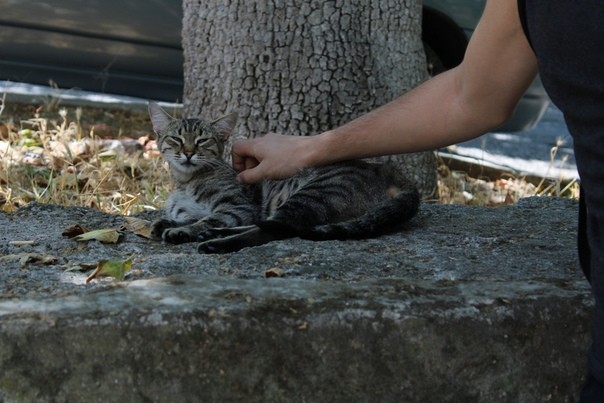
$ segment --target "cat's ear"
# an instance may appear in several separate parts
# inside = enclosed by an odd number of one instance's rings
[[[228,139],[232,133],[235,127],[237,121],[238,115],[234,112],[218,119],[211,123],[217,131],[224,136],[224,139]]]
[[[159,135],[159,132],[164,130],[173,119],[173,118],[164,111],[156,102],[150,101],[148,105],[148,109],[152,124],[155,133]]]

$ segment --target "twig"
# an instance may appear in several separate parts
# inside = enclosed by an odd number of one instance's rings
[[[2,115],[3,110],[4,112],[5,105],[6,93],[7,92],[3,93],[2,98],[0,100],[0,115]]]

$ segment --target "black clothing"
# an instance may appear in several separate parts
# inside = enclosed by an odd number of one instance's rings
[[[604,383],[604,31],[602,23],[604,19],[604,0],[584,0],[577,2],[566,0],[518,0],[519,14],[527,37],[537,57],[541,79],[546,90],[554,103],[563,113],[574,143],[575,155],[581,182],[581,196],[579,226],[579,249],[581,266],[591,284],[595,299],[595,315],[591,326],[592,344],[589,355],[590,385],[602,391]],[[604,401],[604,394],[599,399],[589,401]]]

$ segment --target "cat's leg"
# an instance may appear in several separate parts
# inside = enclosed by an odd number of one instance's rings
[[[283,238],[263,230],[255,226],[251,226],[251,228],[241,233],[224,237],[222,238],[212,239],[201,243],[198,247],[198,252],[208,254],[218,254],[235,252],[247,247],[258,246],[276,240]]]
[[[228,233],[229,229],[233,233],[239,233],[248,229],[247,224],[251,224],[253,216],[248,216],[243,214],[235,208],[230,210],[218,211],[193,223],[186,225],[181,225],[176,227],[168,228],[162,233],[162,239],[167,242],[174,243],[181,243],[203,241],[220,236],[221,231]],[[242,209],[247,209],[247,206],[243,206]]]
[[[167,228],[162,234],[162,240],[169,243],[179,244],[182,243],[193,242],[197,240],[195,232],[191,230],[190,226],[175,226],[177,227]]]
[[[255,227],[255,225],[243,225],[245,226],[227,227],[209,228],[198,235],[198,241],[204,241],[213,239],[217,238],[221,238],[233,235],[240,234],[246,231]]]
[[[333,195],[326,191],[317,197],[317,192],[305,191],[301,191],[291,195],[287,200],[267,216],[260,220],[259,225],[267,231],[275,233],[282,233],[284,237],[296,237],[296,232],[319,225],[341,220],[342,215],[349,213],[348,209],[343,209],[338,206],[344,205],[340,199],[338,194]]]
[[[150,233],[152,238],[160,240],[163,239],[163,235],[165,231],[169,228],[177,227],[182,225],[175,221],[170,219],[163,218],[156,221],[151,224],[151,231]]]

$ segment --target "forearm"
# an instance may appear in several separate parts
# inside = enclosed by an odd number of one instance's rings
[[[507,115],[507,111],[498,111],[499,107],[490,107],[483,101],[474,105],[463,97],[459,82],[454,75],[460,72],[450,70],[426,82],[415,89],[385,105],[338,128],[323,133],[315,138],[311,148],[314,152],[309,158],[309,165],[323,164],[349,159],[432,150],[478,136],[495,127],[503,121]]]
[[[311,166],[322,165],[343,160],[431,150],[478,136],[496,127],[511,114],[517,102],[530,84],[537,71],[537,61],[525,37],[519,22],[516,0],[489,0],[482,18],[476,29],[468,46],[464,60],[459,66],[437,76],[391,102],[344,125],[316,136],[306,137],[271,135],[234,144],[233,149],[233,166],[240,172],[239,181],[252,182],[265,178],[282,178],[293,175],[301,169]]]
[[[498,126],[512,113],[516,104],[537,73],[537,62],[520,26],[516,0],[489,0],[483,16],[470,41],[463,62],[457,67],[435,77],[395,100],[341,127],[324,133],[313,139],[314,144],[310,149],[316,151],[307,159],[311,165],[333,162],[346,159],[431,150],[476,137]]]

